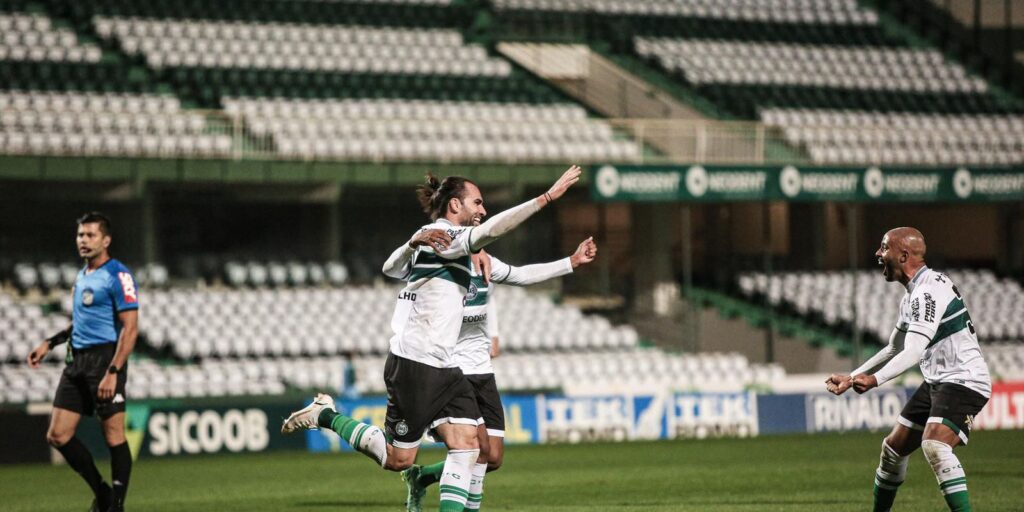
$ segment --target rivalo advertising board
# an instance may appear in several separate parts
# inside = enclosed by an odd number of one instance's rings
[[[1013,382],[1011,383],[994,383],[991,397],[987,405],[975,418],[974,428],[986,430],[1005,429],[1024,429],[1024,382]]]

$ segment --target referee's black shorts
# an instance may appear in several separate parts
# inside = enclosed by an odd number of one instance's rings
[[[388,398],[385,425],[385,431],[394,446],[401,448],[414,448],[418,446],[425,432],[444,423],[461,424],[476,426],[480,415],[475,398],[473,388],[459,368],[438,368],[389,353],[385,364],[384,375]]]
[[[116,343],[106,343],[82,349],[73,349],[69,346],[73,358],[63,370],[53,401],[53,406],[88,416],[95,414],[101,419],[105,419],[125,410],[127,396],[125,390],[128,366],[127,362],[118,374],[113,398],[102,402],[97,397],[99,383],[106,375],[116,350]]]

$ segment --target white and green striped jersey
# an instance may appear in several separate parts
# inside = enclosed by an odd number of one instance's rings
[[[962,296],[950,277],[923,266],[906,286],[908,290],[901,300],[897,329],[900,334],[914,332],[930,340],[920,360],[920,368],[926,381],[930,383],[946,382],[962,385],[987,397],[991,395],[991,381],[988,367],[983,357],[976,334],[976,330]]]
[[[463,318],[462,300],[470,288],[472,266],[471,259],[470,234],[474,228],[455,225],[443,218],[425,226],[420,230],[445,229],[452,238],[452,242],[446,251],[437,254],[431,247],[419,246],[412,255],[411,266],[406,267],[403,278],[408,283],[398,294],[396,307],[392,320],[393,335],[390,341],[390,350],[395,355],[439,368],[456,367],[455,350]]]
[[[464,299],[462,326],[455,354],[458,367],[467,375],[495,373],[490,359],[491,340],[497,333],[492,330],[495,323],[492,317],[497,313],[491,299],[493,287],[497,284],[507,284],[519,286],[526,286],[571,273],[573,269],[570,259],[566,258],[549,263],[529,265],[518,267],[509,265],[490,254],[491,266],[489,286],[482,277],[473,272],[470,288]]]

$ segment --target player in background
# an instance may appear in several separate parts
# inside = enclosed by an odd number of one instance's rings
[[[926,249],[924,237],[916,228],[900,227],[886,233],[876,254],[886,281],[901,283],[907,290],[900,303],[897,326],[892,332],[888,345],[849,375],[832,374],[826,381],[828,391],[838,395],[853,387],[856,392],[863,393],[898,376],[915,365],[919,365],[925,380],[904,407],[893,430],[883,441],[874,486],[874,511],[890,511],[899,487],[905,478],[909,455],[920,446],[932,468],[950,511],[971,511],[964,469],[953,451],[954,447],[968,442],[973,417],[985,406],[991,394],[991,379],[976,336],[976,331],[962,296],[949,277],[927,267],[924,260]]]
[[[441,512],[462,511],[466,504],[472,467],[478,456],[477,420],[480,416],[472,387],[459,369],[454,356],[462,321],[462,302],[471,285],[471,255],[508,233],[534,214],[562,196],[581,177],[581,168],[572,165],[543,195],[500,213],[478,226],[473,224],[487,214],[477,185],[465,178],[449,177],[441,181],[431,175],[416,191],[421,205],[434,221],[421,229],[403,248],[416,262],[404,288],[399,294],[392,322],[392,335],[384,376],[388,396],[385,429],[358,422],[337,412],[330,395],[318,394],[309,406],[292,414],[282,425],[282,433],[291,433],[301,429],[331,428],[357,450],[369,456],[387,470],[402,471],[414,463],[422,435],[432,429],[446,444],[448,451],[441,483]],[[447,247],[424,231],[442,228],[452,240]]]
[[[481,451],[473,468],[466,510],[478,510],[481,505],[485,473],[499,469],[503,461],[504,413],[491,361],[493,347],[492,338],[497,336],[497,315],[494,301],[490,300],[494,284],[527,286],[572,273],[578,266],[589,263],[596,257],[597,247],[591,237],[582,242],[571,256],[553,262],[515,267],[481,251],[474,256],[474,269],[469,290],[464,299],[463,318],[455,355],[459,367],[473,387],[477,405],[481,412],[477,434]],[[418,512],[422,510],[421,502],[428,486],[441,480],[444,461],[422,467],[415,464],[401,474],[407,485],[407,511]],[[417,264],[410,253],[400,246],[389,258],[383,269],[386,275],[399,279],[407,279]],[[445,233],[441,231],[430,235],[445,242]],[[481,219],[476,218],[473,222],[478,225]]]
[[[47,442],[61,453],[71,468],[81,475],[96,496],[90,510],[94,512],[119,512],[124,510],[124,503],[131,472],[132,458],[125,436],[126,381],[128,359],[135,345],[138,332],[138,289],[132,273],[119,261],[110,257],[108,250],[112,240],[109,219],[94,211],[79,218],[76,240],[79,254],[86,264],[79,272],[73,289],[73,310],[71,326],[39,344],[27,357],[29,367],[36,368],[53,347],[70,341],[66,362],[55,395],[47,437]],[[99,418],[111,456],[112,487],[103,480],[88,449],[75,435],[81,416],[95,413]]]

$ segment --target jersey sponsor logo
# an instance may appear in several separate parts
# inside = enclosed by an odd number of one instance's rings
[[[398,298],[399,300],[403,300],[416,301],[416,293],[412,292],[403,292],[399,294]]]
[[[936,304],[933,298],[929,292],[924,294],[925,309],[925,313],[924,318],[925,322],[932,322],[935,320],[936,308]]]
[[[118,272],[118,278],[120,282],[126,303],[132,304],[137,302],[136,290],[134,281],[129,273],[125,272]]]
[[[86,288],[82,293],[82,304],[86,306],[91,306],[94,302],[94,291],[90,288]]]
[[[487,319],[487,313],[479,315],[463,316],[463,323],[470,323],[485,322]]]
[[[914,298],[911,303],[911,316],[913,321],[920,321],[920,307],[919,298]]]

